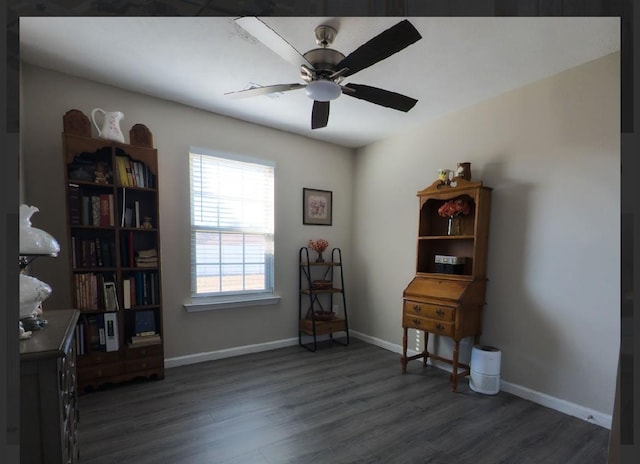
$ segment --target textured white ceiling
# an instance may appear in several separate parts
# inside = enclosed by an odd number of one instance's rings
[[[252,83],[262,85],[301,82],[298,69],[277,55],[237,25],[233,18],[197,17],[21,17],[20,22],[20,57],[25,62],[256,123],[349,147],[359,147],[396,134],[429,120],[619,50],[619,18],[497,18],[408,18],[421,34],[422,39],[394,55],[347,78],[345,82],[369,85],[400,93],[419,100],[411,111],[403,113],[344,95],[332,102],[328,127],[310,130],[311,101],[302,90],[244,99],[231,99],[224,93],[245,89]],[[329,23],[339,30],[332,47],[346,54],[404,18],[378,17],[321,18],[317,17],[263,17],[264,21],[301,53],[316,48],[314,30],[317,25]]]

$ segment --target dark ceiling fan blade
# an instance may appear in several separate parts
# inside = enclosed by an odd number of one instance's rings
[[[356,49],[337,64],[335,69],[348,68],[347,72],[342,75],[349,76],[378,62],[405,48],[423,37],[408,20],[403,20],[392,27],[384,31]]]
[[[239,91],[224,93],[228,96],[232,98],[240,98],[251,97],[279,92],[283,92],[287,91],[294,90],[305,87],[305,84],[291,83],[293,84],[281,84],[258,87],[248,89]]]
[[[290,44],[276,32],[257,17],[247,16],[238,18],[234,22],[263,44],[287,61],[298,67],[304,64],[313,70],[312,65]]]
[[[318,101],[314,101],[312,112],[311,124],[311,128],[314,129],[326,127],[328,122],[330,102],[328,101],[324,102]]]
[[[371,86],[350,83],[343,86],[343,94],[353,97],[368,101],[372,103],[387,107],[401,111],[407,112],[414,107],[418,100],[408,97],[404,95]]]

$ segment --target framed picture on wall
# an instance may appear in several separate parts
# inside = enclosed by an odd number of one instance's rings
[[[332,191],[303,188],[303,224],[308,225],[332,225]]]

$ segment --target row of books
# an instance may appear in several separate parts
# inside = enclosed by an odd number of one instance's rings
[[[115,244],[115,239],[104,237],[83,238],[74,235],[71,240],[72,242],[72,263],[73,269],[109,267],[116,267]],[[125,267],[155,268],[159,265],[157,250],[153,249],[135,251],[133,243],[133,232],[130,232],[122,237],[121,242],[121,264]]]
[[[97,311],[118,311],[120,307],[115,276],[101,273],[79,273],[74,275],[74,307],[82,310]],[[159,276],[157,272],[146,272],[138,271],[122,279],[122,286],[123,306],[125,310],[135,307],[160,304],[160,293]]]
[[[114,198],[113,194],[82,195],[79,184],[69,184],[69,203],[70,221],[71,225],[97,226],[104,227],[115,226],[115,219]]]
[[[130,187],[155,188],[155,177],[147,166],[141,162],[132,160],[132,159],[126,156],[116,156],[116,170],[120,186]]]
[[[105,311],[117,311],[119,307],[116,288],[115,277],[111,275],[99,273],[80,273],[74,275],[74,307],[82,310]]]
[[[83,238],[74,235],[71,239],[72,243],[72,263],[73,269],[104,267],[116,267],[115,244],[115,239],[103,237]]]
[[[80,355],[93,351],[118,351],[120,346],[119,326],[117,313],[113,312],[102,313],[89,315],[78,324],[75,329],[76,335],[75,340],[77,353]]]
[[[77,354],[82,355],[94,351],[118,351],[120,347],[120,327],[117,313],[113,312],[90,314],[83,317],[75,327],[75,346]],[[133,333],[128,342],[129,346],[136,347],[157,344],[161,343],[162,339],[157,329],[154,311],[140,311],[135,313],[131,329]]]
[[[160,302],[159,287],[159,277],[157,272],[146,272],[138,271],[123,279],[123,305],[125,310],[134,307],[148,305],[158,305]]]
[[[101,237],[84,238],[74,234],[71,239],[72,263],[73,269],[94,268],[106,267],[104,268],[116,267],[115,238]],[[120,261],[123,267],[156,268],[159,264],[157,250],[153,249],[134,251],[134,239],[133,230],[121,236],[120,245]]]

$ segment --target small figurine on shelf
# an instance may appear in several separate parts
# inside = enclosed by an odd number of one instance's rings
[[[446,169],[439,169],[438,172],[438,178],[440,179],[441,183],[445,184],[448,183],[450,170]]]
[[[438,178],[440,181],[440,185],[439,183],[438,188],[445,187],[443,186],[448,186],[451,184],[451,180],[453,173],[451,170],[447,169],[438,169]]]
[[[151,217],[147,216],[145,216],[144,219],[143,224],[142,222],[141,228],[146,229],[150,229],[153,227],[151,221]]]
[[[456,176],[456,177],[460,177],[468,181],[472,180],[471,179],[471,171],[470,167],[471,163],[469,162],[459,162],[461,163],[457,163]]]
[[[108,182],[107,176],[108,176],[107,172],[106,163],[102,162],[97,162],[96,164],[95,177],[94,182],[100,184],[107,184]]]

